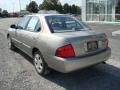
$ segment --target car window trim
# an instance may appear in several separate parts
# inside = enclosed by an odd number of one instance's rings
[[[40,26],[41,26],[41,22],[38,16],[31,16],[30,20],[29,21],[26,26],[26,29],[25,30],[30,32],[34,32],[38,33],[39,32],[35,31],[36,26],[37,26],[38,22],[40,22]],[[32,18],[33,17],[37,17],[38,21],[36,25],[35,24],[35,27],[33,31],[29,31],[27,28],[27,27],[29,23]],[[40,29],[39,33],[41,31]]]
[[[47,21],[47,26],[48,26],[50,31],[52,32],[50,33],[54,33],[54,31],[49,23],[47,19],[49,16],[46,16],[45,19],[46,23]]]
[[[37,26],[39,22],[40,25],[40,31],[37,31],[40,32],[41,30],[41,23],[39,19],[35,27],[34,31],[35,32],[38,32],[36,31],[35,30]]]
[[[32,17],[30,16],[27,17],[31,17],[30,18],[27,23],[25,27],[25,32],[26,30],[28,25]]]

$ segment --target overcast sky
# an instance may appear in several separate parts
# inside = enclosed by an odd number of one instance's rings
[[[7,12],[19,11],[20,10],[19,5],[19,0],[0,0],[0,8],[7,10],[9,11]],[[63,5],[64,3],[75,4],[79,6],[81,6],[81,0],[60,0],[60,1]],[[21,8],[24,9],[25,9],[26,5],[29,4],[30,0],[20,0],[21,2]],[[32,0],[30,1],[35,1],[39,4],[40,4],[44,1],[42,0]]]

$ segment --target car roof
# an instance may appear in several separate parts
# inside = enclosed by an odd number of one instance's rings
[[[36,16],[40,17],[53,16],[57,16],[60,15],[58,16],[62,15],[60,16],[65,15],[67,14],[32,14],[30,15],[25,15],[28,16]]]

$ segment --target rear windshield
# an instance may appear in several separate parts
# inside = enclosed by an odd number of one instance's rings
[[[74,18],[70,16],[67,16],[63,15],[65,16],[60,15],[62,16],[58,15],[56,16],[46,16],[46,19],[49,27],[52,31],[53,32],[66,32],[75,31],[88,30],[89,28],[87,25],[82,22],[80,22]]]

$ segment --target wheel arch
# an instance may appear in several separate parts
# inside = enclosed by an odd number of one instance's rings
[[[33,46],[32,53],[32,57],[33,57],[35,52],[40,51],[38,48],[34,47]]]
[[[8,32],[7,36],[7,40],[10,36],[10,35]]]

